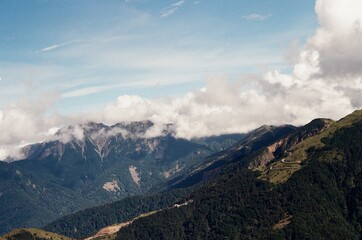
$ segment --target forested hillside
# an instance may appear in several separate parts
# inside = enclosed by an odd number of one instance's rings
[[[361,239],[362,210],[362,111],[358,111],[344,119],[331,125],[321,139],[321,144],[317,144],[306,149],[307,157],[301,164],[301,169],[293,173],[284,183],[274,184],[258,178],[259,172],[246,169],[238,163],[225,169],[219,177],[197,190],[189,197],[194,202],[181,208],[166,210],[135,222],[128,227],[121,229],[117,239],[219,239],[223,238],[240,239]],[[301,149],[300,146],[293,149]]]
[[[90,122],[60,129],[50,139],[43,142],[26,146],[22,150],[26,156],[24,160],[7,163],[0,161],[0,234],[10,231],[15,228],[24,227],[40,227],[62,216],[87,208],[119,200],[130,196],[156,193],[160,184],[183,173],[189,168],[201,162],[208,156],[229,147],[243,138],[243,134],[231,134],[193,139],[189,140],[174,137],[169,125],[165,126],[164,135],[150,138],[144,135],[154,124],[149,121],[120,123],[110,126],[100,123]],[[76,132],[83,134],[81,139]]]
[[[84,238],[93,234],[102,228],[113,224],[120,223],[133,218],[141,214],[169,207],[183,198],[192,190],[190,189],[181,189],[149,196],[139,196],[129,197],[115,202],[100,206],[83,210],[73,214],[65,216],[45,226],[44,229],[48,231],[57,233],[76,238]]]
[[[362,111],[357,111],[336,122],[326,119],[317,119],[302,127],[277,134],[272,142],[270,128],[263,127],[262,131],[246,137],[228,149],[207,159],[205,167],[200,166],[189,175],[185,175],[182,180],[201,172],[201,176],[208,176],[200,181],[190,182],[193,188],[181,188],[147,196],[130,197],[117,202],[85,210],[62,218],[46,226],[46,230],[58,233],[69,237],[82,238],[91,236],[104,227],[116,224],[125,223],[119,232],[108,237],[119,239],[328,239],[362,239]],[[247,151],[254,146],[258,146],[253,151]],[[265,141],[261,146],[254,144]],[[29,233],[19,231],[22,235]],[[171,181],[171,189],[175,186]]]
[[[168,188],[172,189],[177,188],[174,190],[168,190],[156,195],[132,197],[116,202],[102,206],[88,209],[71,215],[66,216],[46,226],[45,230],[52,231],[72,237],[83,238],[95,233],[98,230],[106,226],[129,220],[141,214],[160,209],[165,209],[171,206],[177,202],[182,202],[187,194],[191,192],[191,189],[185,188],[192,185],[196,188],[198,183],[212,179],[217,173],[216,169],[220,170],[235,161],[239,160],[253,152],[258,150],[294,131],[296,128],[289,125],[279,127],[271,126],[263,126],[247,134],[244,139],[238,142],[228,149],[209,157],[193,168],[196,172],[186,172],[179,178],[168,182]],[[230,137],[221,136],[215,139],[227,139]],[[206,140],[200,139],[201,142]],[[176,188],[175,182],[178,183]],[[202,176],[207,175],[207,177]]]

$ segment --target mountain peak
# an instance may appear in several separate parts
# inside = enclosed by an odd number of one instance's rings
[[[126,130],[131,134],[145,134],[146,131],[150,129],[154,125],[151,121],[147,120],[143,121],[129,122],[123,122],[112,125],[111,128],[115,129],[118,128]]]

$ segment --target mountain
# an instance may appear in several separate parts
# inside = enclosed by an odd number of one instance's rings
[[[125,222],[138,216],[145,213],[161,210],[169,207],[180,201],[191,192],[191,189],[180,189],[146,196],[136,196],[128,197],[118,201],[95,207],[86,209],[60,218],[53,222],[46,225],[43,229],[51,232],[55,232],[63,235],[79,239],[88,237],[94,234],[102,228],[120,223]]]
[[[287,125],[279,127],[264,126],[248,134],[244,138],[227,149],[209,156],[201,163],[194,165],[166,183],[164,192],[148,196],[127,198],[116,202],[82,211],[62,218],[46,226],[45,229],[78,238],[87,236],[91,239],[169,239],[362,239],[362,110],[355,112],[336,122],[328,119],[316,119],[304,126],[297,128]],[[193,178],[199,174],[203,178]]]
[[[157,137],[147,136],[154,125],[149,121],[128,123],[119,123],[111,126],[93,122],[71,126],[58,130],[54,136],[44,142],[27,146],[22,149],[25,156],[24,160],[7,163],[0,161],[0,233],[6,232],[16,227],[37,227],[42,226],[59,217],[85,208],[121,199],[125,197],[147,193],[155,186],[173,177],[181,174],[192,166],[200,162],[209,155],[224,149],[230,146],[242,138],[243,134],[233,134],[207,138],[186,140],[174,137],[172,125],[165,125],[162,135]]]
[[[244,138],[227,149],[219,152],[208,157],[202,162],[192,167],[182,175],[175,178],[167,182],[167,189],[183,188],[197,184],[209,179],[218,174],[221,169],[227,165],[244,158],[249,155],[254,153],[261,149],[262,149],[271,144],[282,137],[288,136],[288,134],[294,134],[294,131],[300,131],[295,127],[290,125],[276,126],[270,126],[264,125],[248,133]]]
[[[215,178],[198,187],[188,197],[181,200],[190,204],[177,208],[169,208],[151,215],[134,221],[129,225],[120,230],[116,239],[218,239],[222,238],[231,239],[361,239],[362,233],[362,111],[360,110],[336,122],[325,119],[318,119],[271,144],[255,152],[224,167]]]
[[[17,229],[7,234],[2,237],[0,237],[0,240],[71,240],[71,238],[70,238],[56,234],[38,229]]]
[[[247,134],[244,138],[225,150],[212,155],[203,160],[200,164],[197,164],[179,176],[157,187],[165,192],[155,195],[140,197],[132,197],[103,206],[89,209],[72,214],[59,219],[52,223],[47,225],[44,229],[77,238],[84,238],[93,234],[102,227],[104,227],[125,221],[144,213],[168,207],[182,200],[182,197],[187,194],[180,195],[180,191],[184,192],[186,187],[200,183],[215,176],[217,172],[216,169],[220,169],[224,166],[233,162],[228,160],[240,159],[257,150],[268,145],[294,131],[296,127],[288,125],[278,127],[274,126],[263,126]],[[206,140],[211,141],[225,137],[220,136],[204,139],[198,139],[199,143]],[[171,189],[180,189],[175,191]]]
[[[275,145],[275,143],[279,143],[278,147],[274,147],[275,155],[280,154],[301,141],[322,131],[327,127],[330,120],[321,119],[317,119],[304,126],[298,128],[288,125],[284,125],[279,127],[273,126],[263,126],[247,134],[242,140],[225,150],[207,157],[203,162],[194,166],[180,176],[166,183],[167,189],[183,189],[188,186],[195,186],[213,178],[229,166],[238,162],[249,168],[259,159],[264,159],[255,157],[264,154],[265,150],[271,149],[270,145]],[[101,207],[93,208],[64,217],[46,226],[45,229],[73,237],[80,238],[84,238],[93,234],[100,228],[124,222],[143,213],[164,209],[171,206],[175,203],[184,201],[181,194],[175,198],[174,191],[166,192],[158,195],[147,197],[143,197],[142,204],[135,204],[139,207],[135,209],[130,202],[136,203],[139,202],[139,198],[130,198]],[[166,205],[159,202],[165,203],[163,196],[169,199]],[[250,155],[253,161],[247,159]],[[97,228],[92,226],[99,226]],[[148,205],[152,206],[147,208]]]

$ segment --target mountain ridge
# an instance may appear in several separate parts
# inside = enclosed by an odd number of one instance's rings
[[[163,210],[144,211],[143,213],[152,212],[135,219],[130,216],[123,219],[133,219],[117,233],[116,239],[157,239],[161,238],[186,239],[232,237],[236,238],[271,239],[309,238],[318,239],[340,239],[345,236],[351,239],[359,239],[362,222],[362,213],[358,210],[362,205],[362,197],[357,193],[362,191],[361,167],[362,151],[362,111],[358,110],[338,121],[327,119],[316,119],[302,127],[290,129],[274,136],[274,140],[265,141],[267,134],[273,127],[263,126],[255,132],[255,136],[247,136],[227,149],[215,154],[215,156],[225,156],[223,162],[210,178],[198,183],[193,183],[189,193],[181,194],[176,200],[171,193],[169,202],[162,208],[157,202],[155,207]],[[58,226],[72,222],[71,217],[63,223],[59,222]],[[319,223],[326,231],[313,228]],[[282,176],[269,174],[273,172],[283,172]],[[247,154],[239,155],[250,148],[254,149]],[[295,171],[290,171],[292,165],[296,165]],[[263,143],[258,147],[252,145],[259,142]],[[63,227],[57,229],[47,228],[59,232]],[[102,227],[94,228],[93,233]],[[285,168],[278,169],[279,164]],[[95,210],[91,208],[88,212],[90,213]],[[96,212],[103,210],[101,206]],[[119,206],[126,206],[121,202]],[[206,158],[205,165],[209,164]],[[178,208],[169,208],[174,205]],[[190,204],[183,205],[186,201]],[[112,209],[113,203],[108,208]],[[157,196],[154,200],[159,201]]]
[[[243,134],[229,135],[194,140],[178,139],[172,136],[172,127],[168,125],[164,136],[145,138],[144,135],[153,124],[149,121],[128,124],[121,123],[110,126],[97,123],[89,123],[83,126],[83,130],[78,126],[67,127],[57,131],[53,139],[39,144],[35,144],[27,147],[28,159],[9,163],[0,162],[0,182],[0,216],[4,216],[0,223],[0,232],[9,231],[13,226],[32,227],[40,227],[60,216],[85,208],[117,200],[124,197],[146,193],[156,184],[181,173],[208,155],[227,147],[243,137]],[[6,214],[11,210],[12,214]]]
[[[362,181],[361,177],[362,161],[362,111],[357,111],[336,122],[332,122],[323,130],[294,145],[289,150],[296,151],[299,156],[301,151],[305,151],[306,157],[301,168],[294,172],[284,181],[274,183],[260,177],[262,173],[248,168],[240,162],[227,166],[223,173],[191,194],[192,204],[177,210],[167,210],[139,220],[120,230],[116,239],[155,239],[159,238],[190,239],[217,239],[222,238],[245,239],[361,239],[362,212],[358,209],[362,208]]]

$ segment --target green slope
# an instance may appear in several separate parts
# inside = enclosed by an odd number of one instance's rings
[[[309,137],[288,149],[288,152],[278,159],[271,164],[260,168],[257,170],[261,170],[262,175],[261,178],[269,181],[273,183],[280,183],[284,182],[296,171],[300,170],[303,166],[304,162],[308,157],[308,152],[310,149],[317,150],[326,146],[323,139],[332,137],[336,132],[343,128],[350,127],[354,123],[359,122],[362,118],[362,110],[356,111],[342,119],[337,122],[333,122],[329,120],[325,120],[325,128],[323,128],[323,131],[316,135]],[[342,159],[342,155],[338,154],[338,152],[334,150],[329,152],[329,157]]]
[[[46,226],[45,229],[69,236],[80,238],[89,236],[93,234],[101,228],[131,219],[140,214],[160,209],[169,207],[178,201],[181,201],[184,196],[191,191],[179,189],[181,190],[173,190],[166,193],[151,196],[139,197],[132,197],[116,202],[102,206],[88,209],[62,218]],[[274,127],[270,126],[264,126],[247,135],[244,140],[238,142],[229,149],[222,153],[230,159],[230,156],[235,156],[241,158],[249,153],[258,149],[295,130],[295,127],[291,126]],[[201,174],[207,173],[210,169],[218,164],[219,168],[230,163],[224,158],[226,161],[217,157],[221,154],[217,154],[205,160],[210,167],[203,168],[203,163],[197,166],[198,170]],[[230,141],[230,136],[221,136],[206,139],[211,142]],[[241,148],[246,150],[240,154],[236,149]],[[205,139],[199,139],[199,143],[202,143]],[[199,182],[193,181],[191,185]],[[187,180],[189,174],[185,174]],[[209,165],[211,161],[215,164]],[[190,179],[194,180],[193,175]]]
[[[71,240],[71,238],[70,238],[53,233],[44,231],[39,229],[29,228],[31,229],[17,229],[1,237],[0,238],[2,240]]]
[[[267,141],[265,148],[258,148],[245,157],[234,153],[223,159],[227,164],[221,165],[212,179],[194,188],[191,193],[181,191],[147,197],[128,198],[116,203],[89,209],[63,218],[46,227],[46,229],[74,237],[83,237],[88,236],[105,226],[126,221],[142,213],[163,209],[151,215],[137,219],[127,227],[121,229],[115,238],[120,239],[361,239],[362,234],[362,111],[357,111],[337,122],[326,120],[317,120],[279,139],[274,143]],[[291,171],[286,168],[273,170],[279,180],[275,182],[267,170],[271,167],[279,164],[298,164],[298,168]],[[263,155],[275,143],[279,144],[268,156],[268,160],[254,157]],[[168,208],[176,202],[184,203],[190,200],[189,204],[178,207]]]
[[[191,190],[185,189],[180,190],[176,190],[165,193],[148,196],[137,196],[125,198],[125,199],[108,204],[83,210],[73,214],[63,217],[49,224],[44,227],[45,230],[58,233],[67,236],[77,238],[84,238],[96,233],[99,230],[104,227],[129,220],[141,214],[169,207],[180,200],[188,194]]]
[[[240,141],[236,143],[229,148],[225,150],[210,156],[200,163],[196,165],[182,175],[173,179],[167,183],[167,188],[170,189],[186,187],[201,183],[214,177],[226,166],[236,161],[239,161],[259,150],[264,148],[270,144],[274,143],[275,141],[292,133],[296,130],[296,127],[290,125],[278,126],[267,126],[265,125],[249,133]]]
[[[186,206],[175,209],[165,210],[148,217],[137,220],[119,232],[117,239],[360,239],[362,230],[362,110],[356,112],[333,124],[325,130],[311,138],[307,138],[291,150],[291,156],[296,155],[303,158],[301,168],[292,174],[285,180],[276,185],[264,180],[258,179],[259,172],[254,172],[245,168],[242,164],[237,163],[224,169],[222,175],[197,190],[188,197],[194,201]]]

